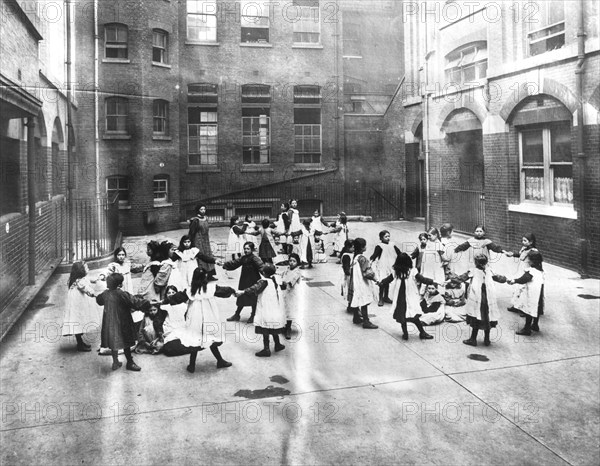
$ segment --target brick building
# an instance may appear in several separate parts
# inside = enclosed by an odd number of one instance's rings
[[[592,0],[560,1],[529,2],[422,2],[406,4],[404,10],[405,80],[388,111],[386,141],[403,140],[405,157],[406,212],[408,217],[425,217],[427,213],[425,156],[427,141],[429,146],[430,222],[434,226],[450,220],[460,231],[471,232],[478,223],[485,224],[489,236],[507,248],[516,249],[524,232],[534,232],[546,260],[596,275],[600,273],[600,251],[599,222],[600,153],[599,22],[598,3]]]
[[[4,309],[30,285],[34,285],[40,275],[63,259],[65,253],[67,176],[66,172],[68,133],[68,111],[66,89],[66,48],[67,22],[62,2],[53,2],[52,7],[43,2],[19,2],[11,0],[1,0],[0,53],[1,60],[0,79],[0,161],[2,177],[0,184],[0,245],[0,311]]]
[[[345,197],[344,98],[342,91],[347,65],[343,52],[344,17],[374,16],[366,26],[375,32],[381,19],[392,10],[398,14],[398,2],[374,1],[369,14],[359,2],[345,1],[290,0],[285,2],[192,0],[184,2],[102,1],[92,12],[86,2],[76,24],[80,59],[78,69],[78,131],[82,142],[78,147],[83,169],[98,167],[94,179],[80,183],[76,189],[87,196],[106,195],[111,199],[118,195],[120,207],[120,224],[124,234],[136,234],[172,228],[191,215],[200,200],[209,204],[209,217],[215,220],[228,219],[232,214],[274,217],[282,199],[298,198],[304,215],[317,208],[334,215],[349,202]],[[377,32],[381,56],[372,48],[354,75],[372,86],[363,90],[377,107],[378,118],[398,81],[400,64],[385,68],[395,48],[386,38],[400,33],[393,28]],[[349,37],[365,33],[349,27]],[[373,143],[366,137],[367,145],[381,147],[380,140]]]

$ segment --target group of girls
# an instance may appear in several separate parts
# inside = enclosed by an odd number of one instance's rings
[[[543,259],[536,247],[535,235],[529,233],[523,236],[521,250],[517,253],[506,251],[485,237],[485,228],[480,225],[476,226],[474,237],[454,248],[450,240],[453,228],[451,224],[444,224],[440,232],[435,228],[419,235],[419,244],[410,256],[402,252],[390,240],[390,233],[386,230],[379,233],[380,242],[369,259],[365,256],[366,242],[363,238],[347,240],[341,253],[342,274],[341,291],[348,301],[347,311],[353,314],[353,323],[360,324],[366,329],[378,328],[369,320],[368,305],[376,300],[381,307],[385,303],[392,304],[394,319],[402,325],[403,339],[408,339],[407,323],[411,322],[417,327],[421,340],[434,338],[425,331],[422,325],[430,325],[444,321],[465,321],[472,329],[470,337],[462,343],[472,346],[477,346],[477,335],[480,329],[484,332],[484,345],[490,346],[490,330],[498,325],[498,307],[495,283],[505,283],[519,286],[514,291],[509,311],[521,313],[525,318],[525,326],[516,334],[528,336],[539,329],[539,316],[543,314],[544,302],[544,288]],[[520,259],[516,277],[510,279],[494,273],[489,266],[489,250]],[[457,274],[454,269],[460,252],[473,249],[472,265],[465,273]],[[464,305],[464,312],[445,309],[446,303],[452,306]],[[438,289],[442,287],[449,287],[443,297]],[[462,289],[468,291],[464,298]]]

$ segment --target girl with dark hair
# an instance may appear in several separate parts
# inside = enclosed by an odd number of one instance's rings
[[[456,260],[454,256],[454,249],[457,245],[455,243],[452,239],[452,236],[454,228],[451,223],[445,223],[439,228],[440,236],[440,241],[442,245],[444,252],[444,261],[443,263],[446,276],[447,277],[454,273],[454,264]]]
[[[174,285],[179,291],[190,290],[191,282],[194,271],[197,267],[197,262],[196,258],[199,253],[198,248],[192,246],[192,241],[188,235],[184,235],[180,240],[179,247],[175,250],[171,258],[175,264],[169,279],[169,285]]]
[[[376,329],[379,327],[370,322],[368,314],[368,305],[373,301],[374,295],[373,290],[368,281],[372,281],[378,284],[375,274],[371,268],[370,261],[364,254],[366,247],[366,241],[362,238],[356,238],[354,241],[354,256],[351,268],[352,268],[349,285],[349,297],[350,305],[354,312],[353,323],[362,325],[364,329]]]
[[[458,277],[458,279],[464,282],[470,281],[469,291],[466,306],[467,315],[466,320],[467,324],[471,326],[472,330],[470,338],[463,341],[464,345],[477,346],[477,335],[479,330],[484,330],[484,346],[490,346],[490,330],[498,325],[498,310],[496,289],[494,281],[502,283],[506,281],[505,277],[499,275],[495,275],[488,265],[488,257],[484,254],[480,254],[474,257],[475,267]]]
[[[255,354],[259,357],[270,357],[271,353],[269,345],[269,335],[273,336],[275,353],[285,349],[284,345],[280,343],[279,334],[283,333],[285,329],[285,316],[280,295],[279,288],[273,276],[275,273],[275,266],[271,265],[265,265],[262,269],[263,278],[258,280],[253,286],[247,288],[242,292],[236,292],[237,299],[247,296],[253,296],[257,301],[257,312],[254,324],[256,334],[263,334],[263,349]]]
[[[126,369],[133,371],[140,371],[141,369],[133,360],[130,348],[135,344],[137,331],[131,316],[131,309],[144,310],[150,309],[150,302],[140,297],[134,296],[121,289],[123,282],[123,276],[117,272],[107,277],[107,289],[96,297],[97,305],[104,306],[101,335],[101,347],[110,348],[113,360],[112,370],[116,370],[123,365],[118,359],[118,351],[123,348],[127,361]]]
[[[256,224],[253,219],[253,217],[251,214],[247,214],[244,219],[243,225],[244,229],[244,233],[243,242],[253,242],[255,245],[255,249],[258,250],[260,243],[260,233]]]
[[[180,337],[182,345],[190,347],[190,357],[187,371],[191,373],[195,372],[195,365],[198,352],[208,346],[217,361],[217,368],[229,367],[233,364],[222,358],[219,349],[223,342],[221,336],[219,311],[214,293],[216,286],[208,283],[208,272],[198,267],[194,272],[191,287],[186,318],[186,333]]]
[[[347,298],[347,307],[346,311],[349,313],[353,312],[350,305],[349,292],[349,283],[352,270],[351,266],[354,254],[354,244],[353,240],[349,239],[345,241],[345,242],[340,254],[341,269],[340,286],[341,295]]]
[[[242,221],[239,216],[235,215],[230,218],[230,228],[228,240],[227,245],[227,255],[230,255],[233,260],[242,256],[243,244],[247,243],[245,232],[247,228],[247,225],[242,225]]]
[[[238,288],[240,290],[244,290],[254,285],[261,278],[260,273],[264,265],[261,259],[254,254],[254,243],[247,241],[244,245],[244,256],[224,263],[222,267],[226,270],[234,270],[242,266]],[[227,321],[239,321],[241,310],[247,306],[251,306],[252,310],[251,315],[247,322],[253,324],[257,305],[256,296],[251,294],[240,294],[236,302],[237,308],[235,312]]]
[[[279,235],[282,233],[275,230],[268,219],[263,219],[259,231],[261,240],[259,247],[259,257],[263,262],[272,264],[274,259],[277,255],[276,249],[275,236]]]
[[[87,277],[88,273],[88,266],[83,262],[76,262],[72,265],[68,283],[68,290],[66,304],[63,317],[62,335],[67,336],[74,335],[77,342],[77,351],[84,352],[90,352],[92,347],[83,341],[83,334],[89,324],[95,323],[96,325],[100,323],[102,319],[102,311],[91,298],[95,297],[95,292],[91,285],[92,281]]]
[[[209,280],[217,280],[214,278],[215,270],[214,261],[210,262],[205,261],[202,257],[214,258],[211,248],[209,233],[209,223],[206,214],[207,209],[205,204],[199,204],[196,209],[197,215],[190,220],[190,225],[188,235],[190,238],[194,247],[198,248],[200,255],[197,256],[198,267],[200,267],[207,271],[209,276]]]
[[[288,212],[290,208],[289,204],[285,202],[281,204],[281,210],[278,216],[277,220],[275,224],[276,229],[279,233],[279,242],[282,248],[281,253],[284,254],[289,254],[291,250],[291,247],[288,247],[288,236],[291,240],[290,230],[291,220]]]
[[[539,331],[539,318],[544,312],[544,274],[542,265],[543,261],[542,255],[536,250],[530,249],[524,260],[526,269],[519,277],[507,281],[508,284],[517,284],[520,288],[520,292],[514,303],[516,312],[522,312],[525,316],[526,321],[524,328],[516,332],[517,335],[530,336],[532,331]]]
[[[392,271],[396,258],[400,253],[400,251],[394,243],[390,241],[391,236],[389,231],[383,229],[379,234],[380,243],[376,246],[374,251],[370,258],[372,265],[378,279],[380,280],[388,276]],[[393,302],[389,298],[389,285],[382,285],[379,289],[379,297],[378,306],[382,306],[386,303],[390,304]]]
[[[416,270],[420,273],[422,270],[422,266],[423,258],[429,239],[429,235],[425,232],[423,232],[418,235],[419,245],[415,247],[413,251],[410,256],[414,260]]]
[[[333,244],[333,252],[330,257],[336,257],[337,255],[342,249],[346,240],[348,239],[348,235],[349,231],[347,224],[347,218],[346,213],[342,212],[338,214],[337,219],[332,228],[332,233],[335,233]]]
[[[419,331],[419,339],[431,339],[434,337],[425,332],[420,318],[422,311],[420,304],[419,289],[419,284],[423,283],[430,285],[436,283],[431,279],[425,277],[419,273],[412,275],[413,262],[410,256],[405,253],[401,253],[397,257],[393,266],[393,273],[381,281],[381,285],[389,285],[393,283],[390,287],[393,297],[392,307],[394,319],[401,324],[403,334],[401,339],[408,340],[407,322],[413,323]]]
[[[489,262],[490,257],[489,250],[500,254],[505,252],[502,248],[494,243],[489,239],[485,237],[486,233],[484,226],[480,224],[476,226],[474,233],[474,237],[456,247],[453,253],[458,253],[472,249],[471,256],[473,263],[475,257],[481,254],[485,256]]]
[[[504,254],[509,257],[518,257],[518,263],[517,270],[515,274],[517,276],[522,276],[529,267],[527,265],[527,259],[530,253],[538,252],[535,235],[532,233],[525,233],[522,238],[522,247],[518,253],[507,251]],[[520,295],[525,286],[521,285],[516,287],[511,298],[511,306],[507,309],[511,312],[518,312],[516,305],[520,298]]]
[[[297,317],[306,300],[305,291],[302,280],[302,275],[299,269],[300,261],[300,257],[296,254],[290,254],[288,262],[290,267],[283,272],[281,279],[282,301],[286,316],[285,335],[285,339],[291,339],[291,329],[293,320],[297,320]]]

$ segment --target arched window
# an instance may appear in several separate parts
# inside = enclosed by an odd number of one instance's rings
[[[462,84],[475,81],[486,77],[488,64],[487,45],[486,41],[478,41],[459,47],[446,56],[446,66],[445,70],[447,82]]]
[[[128,28],[125,24],[115,23],[109,23],[104,26],[105,38],[105,58],[110,59],[128,59]]]

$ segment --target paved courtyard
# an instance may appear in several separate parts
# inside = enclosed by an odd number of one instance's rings
[[[413,327],[408,341],[402,341],[400,325],[393,320],[391,305],[371,305],[369,311],[378,330],[366,330],[352,324],[337,286],[339,267],[334,258],[303,272],[309,286],[305,305],[295,333],[284,351],[264,360],[253,355],[262,347],[251,325],[245,324],[250,309],[244,310],[241,322],[226,322],[222,353],[234,366],[218,370],[209,351],[199,353],[196,374],[186,373],[187,357],[137,355],[142,372],[112,371],[110,357],[76,352],[74,339],[59,337],[68,275],[54,275],[2,344],[0,358],[1,464],[485,464],[596,465],[600,463],[600,356],[599,281],[580,279],[576,273],[546,264],[546,313],[540,321],[541,331],[532,338],[514,335],[523,320],[506,310],[512,290],[508,285],[498,285],[501,318],[490,347],[469,347],[462,343],[470,331],[465,324],[444,323],[427,329],[436,338],[422,342]],[[423,225],[408,222],[350,223],[351,237],[366,237],[368,254],[374,249],[380,229],[390,229],[393,240],[407,251]],[[150,237],[126,238],[124,243],[134,261],[145,261],[145,243]],[[516,260],[502,257],[492,263],[495,272],[510,275],[516,271]],[[237,286],[238,275],[218,269],[219,284]],[[235,308],[234,298],[219,301],[223,321]],[[212,228],[211,239],[217,243],[226,241],[227,228]],[[156,238],[178,241],[185,230],[156,234]],[[94,327],[85,338],[97,349],[100,337]],[[518,249],[513,243],[505,248]]]

